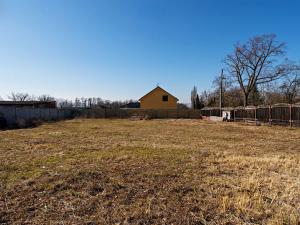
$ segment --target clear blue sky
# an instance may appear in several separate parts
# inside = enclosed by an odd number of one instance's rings
[[[300,57],[300,1],[275,0],[138,0],[19,0],[0,0],[0,96],[5,99],[11,91],[40,95],[44,93],[63,98],[86,97],[100,97],[113,100],[137,99],[150,90],[158,83],[179,98],[181,102],[189,102],[189,96],[193,85],[197,86],[199,91],[210,88],[211,82],[223,66],[222,61],[226,54],[231,52],[234,44],[239,41],[244,41],[255,35],[273,33],[278,34],[278,40],[287,42],[289,58],[299,61]]]

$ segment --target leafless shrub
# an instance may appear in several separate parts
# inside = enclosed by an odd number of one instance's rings
[[[27,101],[34,100],[34,97],[29,95],[28,93],[17,93],[13,92],[8,96],[8,100],[9,99],[13,101]]]
[[[28,119],[24,119],[20,118],[21,119],[17,119],[16,123],[16,127],[19,128],[23,128],[36,127],[41,125],[42,124],[42,120],[41,120],[37,118]]]

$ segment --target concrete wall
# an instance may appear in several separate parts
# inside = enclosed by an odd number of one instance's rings
[[[31,125],[35,121],[55,121],[73,118],[75,117],[92,118],[129,118],[133,117],[155,119],[180,118],[193,119],[197,119],[201,118],[201,114],[200,110],[193,110],[189,109],[187,110],[179,109],[181,110],[173,109],[107,109],[73,109],[39,108],[28,108],[24,107],[20,108],[12,107],[0,107],[0,129],[2,125],[1,121],[5,120],[6,125],[10,128],[17,127],[26,127]]]
[[[5,121],[7,125],[11,125],[16,123],[16,108],[14,107],[8,107],[0,106],[0,118],[3,118]]]
[[[2,124],[4,120],[6,124],[9,127],[16,127],[21,126],[19,125],[25,126],[34,120],[49,121],[54,121],[61,120],[69,118],[73,118],[72,117],[74,113],[74,110],[70,109],[45,108],[38,108],[24,107],[0,106],[0,118],[2,122]]]

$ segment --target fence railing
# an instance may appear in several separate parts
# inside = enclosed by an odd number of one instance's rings
[[[267,123],[271,125],[273,124],[280,125],[300,126],[300,105],[282,104],[278,104],[278,105],[250,107],[225,108],[221,110],[218,108],[205,108],[201,110],[203,116],[223,116],[224,118],[223,112],[230,113],[231,120],[236,121],[252,122],[259,123]]]
[[[220,117],[222,114],[221,110],[219,109],[221,108],[213,107],[209,107],[201,109],[201,112],[202,116],[210,117],[211,116],[215,116]]]

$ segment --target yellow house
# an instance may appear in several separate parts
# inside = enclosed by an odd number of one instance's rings
[[[139,99],[140,103],[140,108],[145,109],[176,109],[177,107],[177,103],[178,99],[160,87],[158,85],[157,87]]]

